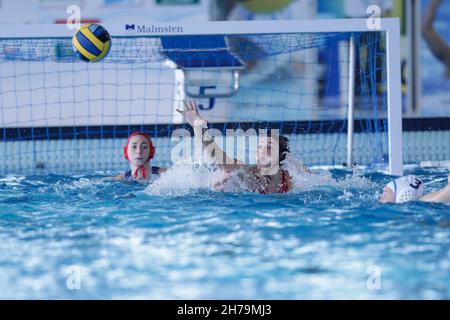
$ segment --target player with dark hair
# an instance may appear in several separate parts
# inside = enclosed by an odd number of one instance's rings
[[[245,164],[239,160],[231,158],[212,141],[206,141],[202,137],[202,141],[204,145],[214,144],[214,159],[217,165],[225,174],[224,179],[216,185],[216,190],[223,190],[223,186],[234,176],[239,178],[245,185],[247,190],[264,194],[275,193],[285,193],[292,189],[293,185],[289,172],[283,165],[287,158],[293,159],[290,153],[288,138],[281,135],[273,135],[260,136],[256,156],[256,165]],[[199,114],[197,104],[193,101],[185,101],[185,110],[177,110],[184,116],[186,120],[193,128],[198,127],[206,128],[207,123]],[[309,169],[303,165],[300,161],[296,161],[296,167],[305,172],[309,172]]]

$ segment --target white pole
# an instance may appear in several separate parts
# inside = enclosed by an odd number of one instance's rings
[[[421,46],[421,27],[422,15],[420,3],[418,0],[413,2],[414,9],[413,26],[415,29],[415,47],[411,50],[414,50],[414,55],[415,59],[408,61],[408,64],[414,65],[415,69],[415,73],[414,92],[414,97],[416,104],[415,114],[419,114],[420,113],[422,105],[421,101],[422,93],[421,79],[422,71],[422,64],[420,60]]]
[[[354,103],[355,81],[355,49],[354,36],[351,36],[349,43],[349,73],[348,96],[348,119],[347,142],[347,166],[352,168],[353,164],[353,144],[354,122]]]
[[[387,84],[388,90],[387,94],[388,102],[388,129],[389,151],[389,174],[399,176],[403,174],[402,131],[401,79],[400,46],[400,26],[399,19],[396,19],[386,33],[387,47]]]
[[[406,67],[408,76],[407,83],[407,114],[411,116],[414,112],[414,96],[413,98],[414,90],[414,69],[415,65],[414,60],[414,54],[413,50],[415,50],[414,44],[416,39],[415,36],[415,27],[413,14],[414,10],[413,9],[414,1],[408,1],[405,3],[406,15],[406,31],[408,35],[407,40],[408,41],[407,46],[408,46],[407,59],[408,62]]]

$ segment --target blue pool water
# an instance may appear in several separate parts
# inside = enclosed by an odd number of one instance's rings
[[[63,299],[103,298],[196,299],[279,299],[404,298],[435,299],[450,298],[450,204],[411,203],[400,205],[377,203],[376,197],[389,178],[379,173],[367,173],[351,177],[348,172],[335,170],[327,186],[305,181],[305,187],[286,195],[265,195],[242,193],[217,193],[200,187],[191,181],[192,175],[144,189],[143,185],[100,181],[105,174],[67,176],[47,174],[23,176],[11,175],[0,177],[0,298]],[[424,177],[427,191],[436,190],[446,184],[447,170],[409,171]]]

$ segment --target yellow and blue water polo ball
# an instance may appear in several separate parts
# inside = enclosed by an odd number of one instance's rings
[[[106,57],[110,50],[111,44],[111,38],[109,34],[105,28],[98,24],[91,23],[81,26],[79,30],[75,33],[72,39],[73,47],[75,52],[83,61],[90,62],[97,62]]]

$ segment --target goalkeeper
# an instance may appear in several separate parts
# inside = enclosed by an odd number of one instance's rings
[[[209,143],[213,144],[214,155],[212,155],[216,164],[225,174],[223,180],[216,185],[216,190],[224,190],[225,185],[237,177],[245,185],[245,189],[252,192],[256,192],[264,194],[281,193],[285,193],[293,188],[292,178],[288,170],[283,168],[283,164],[286,159],[292,159],[290,152],[288,139],[282,135],[260,136],[256,157],[256,165],[245,164],[239,160],[231,158],[210,139],[203,139],[205,135],[207,122],[199,115],[197,104],[194,101],[184,100],[185,110],[176,110],[183,115],[188,123],[195,129],[200,127],[202,128],[202,142],[204,146],[211,147]],[[296,169],[301,169],[298,171],[309,172],[309,169],[300,162],[296,160]]]

